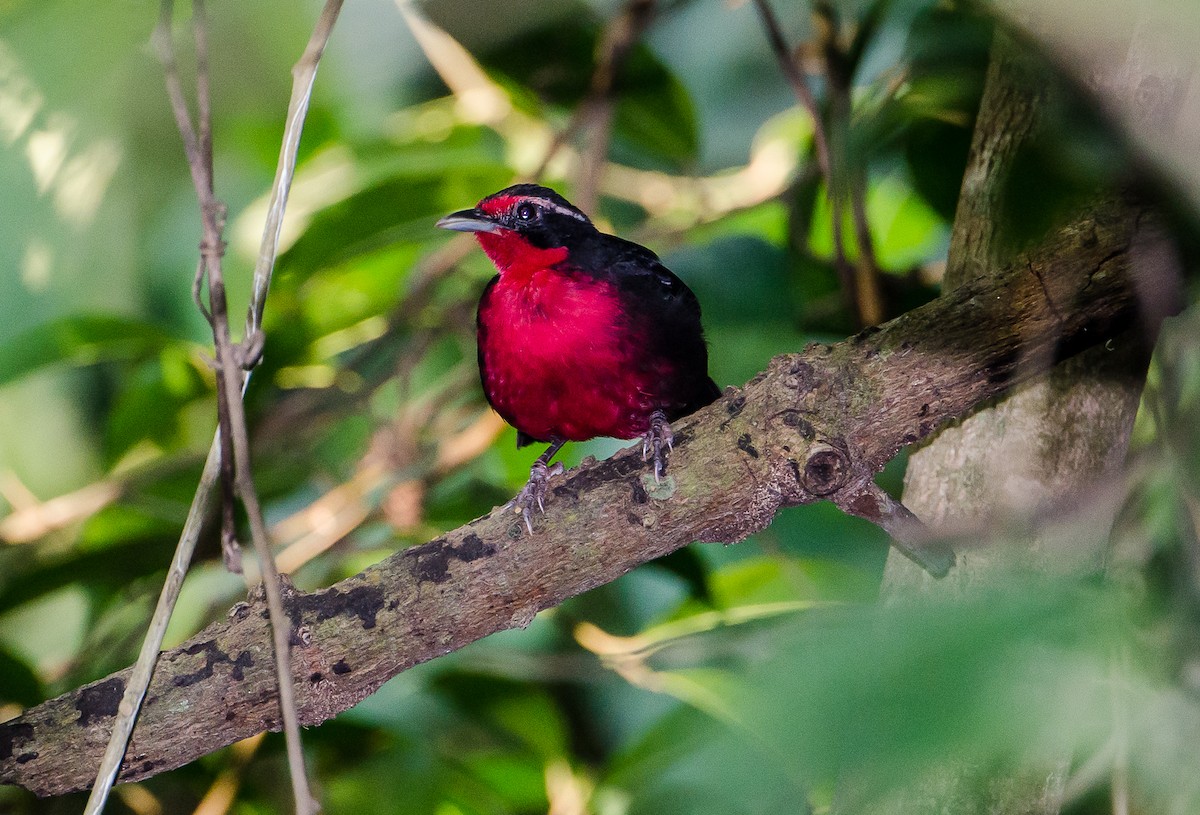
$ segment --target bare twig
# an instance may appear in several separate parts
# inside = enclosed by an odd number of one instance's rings
[[[97,815],[102,811],[119,769],[153,672],[167,627],[191,560],[210,503],[212,488],[218,477],[218,441],[214,438],[202,473],[200,486],[194,498],[143,643],[122,697],[106,748],[98,768],[85,810],[85,815]]]
[[[628,0],[622,12],[614,18],[606,28],[598,48],[596,68],[592,76],[588,95],[577,110],[590,134],[586,145],[582,152],[574,198],[585,212],[594,212],[610,145],[615,101],[613,93],[618,73],[632,49],[653,18],[656,0]]]
[[[173,0],[163,0],[160,10],[160,21],[153,38],[164,72],[166,88],[177,127],[180,132],[193,184],[199,195],[205,224],[205,234],[201,249],[201,256],[192,288],[193,299],[201,303],[204,280],[208,279],[210,300],[224,300],[223,288],[219,294],[213,291],[214,281],[210,273],[210,253],[221,253],[221,234],[224,217],[216,212],[217,203],[213,197],[213,179],[209,169],[211,162],[206,159],[185,98],[172,44],[171,25],[173,14]],[[226,565],[231,571],[240,572],[240,554],[235,538],[234,499],[234,458],[231,438],[228,433],[219,433],[219,443],[222,496],[221,506],[222,522],[221,545]],[[223,394],[226,385],[222,377],[217,376],[219,427],[229,427],[228,404]],[[214,332],[218,331],[217,316],[201,304],[201,310]],[[210,115],[208,103],[198,103],[202,120]],[[197,69],[207,68],[207,57],[197,54]],[[222,221],[210,236],[208,225],[209,219]],[[197,45],[206,43],[206,35],[196,34]],[[198,80],[197,87],[207,89],[207,80]],[[217,344],[217,365],[221,364],[221,347]]]
[[[848,513],[872,522],[889,534],[897,550],[934,577],[944,577],[956,561],[954,552],[946,541],[932,532],[902,503],[891,496],[871,480],[866,480],[859,490],[846,490],[844,497],[836,502],[839,507]]]
[[[290,626],[284,610],[279,575],[274,562],[262,510],[253,481],[248,432],[240,393],[243,383],[243,369],[254,365],[244,352],[254,341],[257,329],[247,335],[246,346],[235,346],[231,340],[221,259],[223,255],[224,206],[215,198],[212,172],[210,106],[205,96],[208,91],[206,47],[206,20],[203,0],[193,0],[193,26],[197,47],[198,103],[201,123],[199,135],[186,133],[188,115],[180,107],[182,93],[171,93],[200,205],[204,235],[201,248],[207,278],[218,372],[217,383],[223,493],[223,519],[222,542],[228,564],[236,562],[237,543],[233,538],[232,494],[235,490],[248,516],[252,540],[259,562],[270,616],[281,716],[283,721],[296,813],[303,815],[318,809],[307,784],[290,664]],[[168,71],[168,86],[178,86],[177,72]],[[170,0],[164,0],[164,11],[169,25]],[[159,42],[169,50],[170,36]]]
[[[101,812],[117,774],[152,674],[167,626],[200,533],[218,476],[220,455],[219,436],[213,442],[150,626],[123,695],[104,756],[100,764],[86,810],[87,815]],[[278,243],[278,233],[295,165],[295,156],[320,58],[342,4],[341,0],[328,0],[302,58],[293,70],[294,86],[286,122],[280,161],[272,193],[272,205],[262,252],[257,263],[250,310],[253,326],[257,327],[263,310]],[[212,179],[211,160],[199,162],[193,160],[200,152],[200,143],[189,125],[179,128],[198,191],[204,189],[197,176],[197,168],[205,168],[208,179]],[[163,15],[152,38],[161,53],[167,47],[164,70],[177,72],[170,49],[170,0],[164,0]],[[173,110],[182,110],[187,122],[187,104],[178,105],[168,82]],[[250,375],[235,371],[239,380],[237,390],[243,392]],[[208,102],[199,103],[202,122],[209,122]],[[206,51],[205,32],[197,32],[197,47]],[[198,270],[194,290],[198,300],[202,273]],[[210,149],[212,136],[209,129],[202,140]],[[197,86],[207,90],[207,79]],[[288,667],[280,663],[279,670],[284,672]]]
[[[856,314],[860,312],[857,283],[854,268],[845,257],[842,217],[842,200],[835,182],[829,143],[821,111],[804,74],[798,66],[785,40],[778,21],[767,0],[755,0],[770,44],[782,71],[800,102],[809,114],[813,124],[813,143],[818,166],[825,181],[827,198],[830,206],[834,263],[845,298]]]
[[[343,0],[327,0],[301,58],[292,69],[293,83],[275,179],[273,184],[263,238],[255,268],[251,304],[248,315],[247,336],[256,333],[259,329],[279,244],[280,232],[295,169],[300,139],[319,65],[324,49],[343,5]]]
[[[843,185],[840,170],[835,170],[830,141],[822,115],[808,82],[793,58],[777,19],[767,0],[755,0],[769,41],[785,77],[812,120],[812,144],[826,185],[833,236],[834,263],[847,303],[857,315],[860,324],[873,325],[883,320],[883,310],[876,272],[875,251],[866,219],[865,185],[853,184]],[[827,70],[832,107],[836,111],[845,108],[845,115],[837,114],[843,131],[850,123],[850,92],[848,84],[835,79],[833,70]],[[858,253],[858,264],[853,264],[847,259],[842,217],[847,196],[850,200]],[[827,27],[825,47],[826,61],[830,65],[829,43],[836,49],[835,31]],[[832,24],[833,19],[822,19],[823,23]]]
[[[592,139],[582,158],[578,175],[580,188],[573,197],[585,211],[592,211],[601,184],[600,174],[605,162],[612,118],[612,92],[617,74],[632,48],[651,21],[656,7],[656,0],[628,0],[622,12],[609,23],[598,46],[597,63],[590,81],[587,95],[576,107],[566,125],[555,134],[540,161],[529,175],[534,180],[539,180],[563,147],[582,131],[592,131]]]
[[[785,40],[777,19],[767,0],[755,0],[769,40],[781,69],[796,95],[812,118],[814,130],[813,138],[817,161],[823,175],[828,183],[831,176],[831,161],[829,148],[819,107],[806,78],[797,65]]]
[[[828,88],[831,142],[831,169],[836,180],[827,179],[833,188],[839,217],[843,209],[842,203],[848,198],[857,249],[857,261],[854,265],[854,300],[860,325],[875,325],[883,321],[885,316],[876,257],[867,219],[866,204],[867,179],[864,163],[858,160],[850,144],[850,134],[852,111],[852,80],[857,61],[876,27],[882,10],[880,3],[874,6],[852,44],[845,49],[839,41],[840,22],[835,7],[823,0],[816,0],[813,10]]]

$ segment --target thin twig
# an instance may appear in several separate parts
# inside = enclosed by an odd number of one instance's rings
[[[857,261],[854,265],[854,302],[860,326],[875,325],[885,320],[883,300],[880,288],[878,266],[869,227],[866,208],[867,181],[865,167],[856,158],[850,144],[852,105],[852,77],[865,46],[863,40],[870,37],[877,26],[882,9],[876,5],[848,50],[839,41],[840,22],[835,7],[823,0],[815,0],[813,12],[819,39],[819,50],[823,57],[828,90],[832,160],[832,167],[837,183],[834,190],[839,216],[843,209],[842,202],[848,199],[857,249]]]
[[[796,95],[808,112],[813,121],[814,133],[814,146],[819,167],[828,184],[831,175],[831,163],[828,143],[823,127],[823,121],[819,107],[805,76],[800,70],[792,56],[777,19],[767,0],[755,0],[769,40],[781,69]]]
[[[580,131],[591,131],[591,141],[581,157],[577,188],[574,198],[585,212],[592,212],[600,185],[600,175],[606,160],[611,130],[613,100],[612,95],[617,75],[632,49],[654,16],[656,0],[628,0],[623,10],[606,27],[597,49],[596,67],[590,80],[587,95],[575,108],[566,126],[556,133],[537,166],[530,175],[533,180],[539,180],[560,150]]]
[[[294,175],[303,123],[306,118],[320,60],[343,4],[343,0],[327,0],[300,60],[292,68],[293,84],[277,168],[269,202],[263,237],[254,272],[251,304],[249,309],[246,335],[250,336],[259,330],[279,243],[283,219]]]
[[[628,0],[623,9],[607,26],[597,49],[597,64],[590,83],[589,93],[579,109],[589,135],[588,142],[582,152],[574,198],[585,212],[595,212],[600,186],[608,155],[616,100],[614,94],[617,77],[629,54],[653,18],[655,9],[655,0]]]
[[[97,815],[102,812],[119,769],[154,669],[166,631],[211,502],[212,488],[218,476],[218,440],[214,438],[201,477],[200,486],[195,495],[142,646],[119,705],[116,719],[85,808],[85,815]]]
[[[219,434],[214,439],[153,617],[121,701],[110,738],[85,810],[85,815],[95,815],[102,811],[119,769],[154,669],[165,633],[212,498],[219,471]],[[265,230],[274,237],[263,241],[270,249],[261,253],[257,264],[250,310],[256,326],[261,319],[278,244],[278,234],[295,166],[295,156],[320,58],[342,4],[341,0],[328,0],[300,61],[294,69],[293,92],[286,120],[280,162],[272,192],[272,211]],[[161,21],[152,38],[164,60],[164,71],[177,71],[170,46],[170,0],[164,0]],[[190,127],[180,129],[186,151],[193,147],[198,151],[198,144],[189,144]],[[240,390],[243,394],[251,374],[239,372]],[[198,166],[189,159],[189,169]],[[172,109],[180,108],[172,98]]]
[[[778,21],[767,0],[755,0],[770,44],[782,71],[798,99],[809,114],[813,124],[813,142],[818,166],[825,181],[827,199],[830,206],[834,263],[842,290],[851,308],[858,314],[857,288],[853,266],[846,259],[843,232],[841,198],[835,185],[829,141],[825,131],[825,124],[819,106],[804,74],[797,65],[785,40]]]
[[[189,162],[198,162],[192,171],[202,216],[204,236],[201,249],[205,261],[218,370],[218,408],[220,428],[227,441],[221,442],[225,525],[222,535],[226,553],[236,552],[236,542],[232,540],[232,504],[229,493],[235,489],[248,516],[252,541],[258,557],[270,618],[281,714],[297,815],[305,815],[318,809],[310,791],[306,776],[290,661],[290,623],[285,612],[279,575],[275,565],[261,506],[253,480],[250,449],[243,402],[240,397],[244,369],[249,361],[231,339],[222,269],[224,208],[214,197],[214,182],[210,172],[212,157],[204,153],[205,144],[202,137],[192,136],[201,150],[198,156],[188,155]],[[203,0],[193,0],[193,28],[198,32],[206,26]],[[207,68],[207,55],[197,53],[197,77]],[[198,101],[202,122],[208,114],[208,101]],[[207,89],[207,79],[197,79],[198,97]],[[196,33],[197,49],[206,47],[206,35]],[[231,446],[233,453],[232,460],[224,455]],[[255,340],[247,334],[247,347]],[[177,122],[185,119],[176,113]],[[232,488],[229,470],[230,465],[232,469]]]
[[[160,21],[153,38],[163,68],[166,88],[177,128],[180,133],[194,186],[200,196],[201,208],[206,225],[200,260],[192,287],[193,299],[201,303],[200,310],[215,333],[218,329],[215,315],[202,305],[203,283],[208,278],[210,301],[218,298],[213,289],[214,282],[209,274],[209,253],[219,251],[221,228],[210,236],[207,224],[211,214],[215,222],[212,176],[208,169],[212,161],[206,159],[185,98],[172,43],[171,24],[173,13],[173,0],[163,0],[160,10]],[[234,458],[231,438],[228,433],[218,433],[222,492],[221,511],[221,545],[226,566],[232,571],[241,572],[240,554],[235,538],[234,499]],[[218,398],[217,402],[219,427],[229,427],[228,403],[223,394],[225,384],[219,375],[217,381]],[[197,54],[198,69],[207,66],[207,57]],[[202,119],[208,115],[208,104],[198,102]],[[197,45],[206,43],[205,35],[196,35]],[[197,80],[197,86],[207,88],[207,80]],[[220,349],[218,345],[217,365],[221,364]]]

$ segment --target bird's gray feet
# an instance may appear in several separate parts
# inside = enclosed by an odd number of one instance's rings
[[[656,410],[651,415],[648,429],[643,438],[643,461],[653,461],[655,483],[660,482],[662,473],[666,468],[666,452],[673,449],[673,433],[664,413],[660,410]]]
[[[559,475],[565,471],[562,462],[557,462],[549,466],[539,459],[531,468],[530,477],[526,484],[509,505],[518,507],[528,530],[532,535],[533,529],[531,519],[534,506],[544,514],[544,503],[549,491],[549,481],[552,476]]]

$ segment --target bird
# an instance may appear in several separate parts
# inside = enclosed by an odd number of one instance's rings
[[[478,306],[476,326],[480,379],[487,402],[517,433],[517,448],[537,442],[550,445],[532,465],[528,482],[513,500],[532,535],[532,507],[544,513],[550,477],[562,473],[562,464],[549,465],[564,443],[602,437],[643,440],[643,461],[652,462],[655,481],[660,482],[674,438],[670,423],[715,401],[722,393],[708,373],[708,354],[697,297],[650,249],[599,230],[586,214],[548,186],[516,184],[482,198],[475,207],[454,212],[437,221],[438,228],[471,233],[499,272],[485,286]]]

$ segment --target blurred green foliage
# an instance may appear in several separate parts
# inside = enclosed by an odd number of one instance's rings
[[[1194,772],[1200,735],[1196,514],[1200,327],[1192,313],[1162,346],[1138,432],[1138,460],[1115,538],[1125,558],[1106,575],[1019,577],[980,596],[879,609],[874,601],[888,548],[881,532],[824,504],[784,511],[769,530],[735,547],[696,545],[538,616],[526,630],[503,633],[403,674],[351,711],[304,735],[317,788],[330,813],[714,812],[828,811],[843,773],[860,779],[852,794],[869,799],[953,753],[992,776],[1021,761],[1066,753],[1079,780],[1068,812],[1108,812],[1106,751],[1123,750],[1140,811],[1200,812]],[[0,544],[0,718],[133,661],[216,423],[206,327],[189,300],[200,222],[158,67],[147,45],[157,3],[16,2],[0,5],[0,173],[7,205],[0,227],[0,389],[0,523],[29,518],[33,532]],[[506,501],[524,481],[532,455],[489,427],[474,370],[473,304],[491,269],[477,250],[447,264],[448,238],[432,222],[529,172],[585,99],[613,2],[431,2],[422,9],[471,52],[512,109],[483,123],[448,93],[391,3],[348,3],[321,68],[266,320],[267,352],[249,395],[259,489],[284,544],[317,533],[304,510],[354,485],[350,522],[294,574],[302,588],[320,587]],[[779,73],[751,4],[669,1],[615,78],[609,181],[601,185],[598,218],[657,250],[700,296],[717,382],[740,385],[778,354],[851,331],[833,267],[832,215],[812,162],[811,127]],[[970,3],[862,1],[838,6],[854,52],[847,159],[866,175],[866,208],[891,314],[935,295],[984,77],[993,24]],[[288,74],[317,6],[267,2],[211,4],[217,193],[230,207],[227,278],[236,314],[243,309],[288,95]],[[1006,202],[1017,241],[1036,240],[1095,186],[1127,181],[1125,150],[1083,101],[1060,108],[1010,180]],[[118,792],[109,812],[190,812],[214,786],[236,784],[234,813],[289,811],[281,740],[270,735]],[[244,590],[223,568],[212,535],[206,537],[169,635],[176,643],[222,613]],[[5,787],[0,812],[78,812],[78,796],[43,802]],[[577,182],[570,162],[551,161],[545,180],[571,196]],[[602,439],[567,450],[568,465],[618,448]],[[813,36],[806,17],[779,5],[793,42]],[[59,496],[67,521],[50,523],[36,502]],[[361,481],[365,461],[386,452],[387,475]],[[897,492],[903,458],[879,479]],[[469,429],[482,428],[488,443],[471,449]]]

